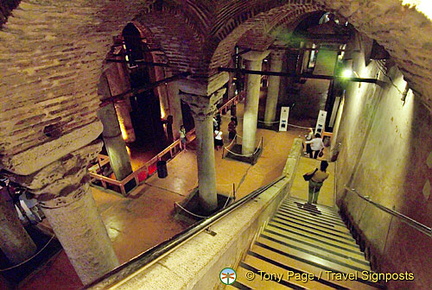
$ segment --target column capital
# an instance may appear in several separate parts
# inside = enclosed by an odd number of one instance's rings
[[[285,54],[285,50],[272,50],[270,54],[272,62],[273,61],[281,61],[283,57]]]
[[[220,100],[226,91],[226,88],[223,88],[216,91],[209,96],[198,95],[190,94],[180,91],[180,96],[182,100],[188,104],[192,112],[194,119],[200,120],[204,120],[206,118],[213,117],[217,111],[216,105]]]
[[[201,77],[192,76],[188,78],[178,80],[177,82],[180,91],[187,94],[203,96],[209,96],[215,93],[226,84],[229,80],[230,76],[228,72],[220,72],[211,76]]]
[[[261,61],[266,57],[268,56],[271,51],[270,50],[260,51],[256,51],[252,50],[241,55],[242,58],[249,61]]]
[[[62,191],[65,191],[66,196],[61,194],[59,195],[55,195],[47,193],[39,194],[38,201],[42,208],[47,209],[54,209],[59,208],[66,207],[70,205],[84,197],[86,193],[90,191],[89,178],[85,178],[88,176],[83,176],[83,177],[77,185],[78,186],[69,185],[65,186]],[[85,181],[87,183],[82,183]]]
[[[45,167],[32,175],[26,176],[11,176],[12,180],[29,189],[32,193],[36,195],[42,206],[51,207],[60,207],[69,204],[75,200],[80,198],[88,189],[89,178],[87,167],[90,161],[95,160],[102,147],[102,141],[98,140],[67,155]]]
[[[18,175],[31,175],[59,159],[71,152],[78,150],[82,146],[96,140],[103,130],[102,124],[99,120],[95,121],[71,132],[60,136],[59,138],[51,138],[52,140],[17,154],[1,156],[0,161],[5,169]]]

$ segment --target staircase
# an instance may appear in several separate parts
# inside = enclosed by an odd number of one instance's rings
[[[335,210],[326,206],[307,205],[306,201],[290,197],[286,199],[251,247],[246,256],[236,270],[237,278],[233,284],[227,286],[226,289],[373,289],[384,288],[380,285],[370,281],[370,266],[350,233]]]

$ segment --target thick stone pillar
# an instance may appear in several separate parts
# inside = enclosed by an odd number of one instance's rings
[[[243,120],[242,154],[245,155],[252,155],[255,150],[258,112],[260,89],[260,82],[261,76],[257,74],[249,74],[247,77],[247,90]],[[268,55],[269,51],[262,52],[252,51],[241,55],[245,59],[246,69],[249,70],[261,71],[262,67],[262,60]]]
[[[272,126],[274,121],[275,121],[276,115],[277,106],[279,94],[281,76],[269,76],[268,81],[269,82],[266,103],[264,122],[266,126]],[[274,51],[271,53],[271,57],[270,70],[273,72],[282,72],[283,56],[283,51]]]
[[[129,100],[120,100],[115,102],[114,106],[117,114],[118,120],[122,134],[122,136],[123,140],[127,143],[131,143],[135,141],[136,137],[131,118],[130,113],[131,109]]]
[[[42,207],[45,214],[56,235],[63,247],[70,261],[81,280],[83,284],[87,284],[118,266],[119,264],[110,240],[104,225],[100,217],[88,183],[82,185],[73,191],[67,196],[43,202]]]
[[[170,109],[166,111],[173,117],[172,127],[174,138],[175,139],[179,138],[179,131],[180,127],[183,123],[181,104],[181,101],[179,95],[179,83],[176,81],[172,81],[167,84],[168,94],[169,108]]]
[[[99,214],[90,190],[87,168],[89,161],[95,159],[102,146],[102,142],[96,142],[65,156],[61,159],[52,163],[30,177],[26,177],[19,182],[31,190],[36,196],[48,220],[74,268],[83,283],[87,284],[118,266],[119,264],[105,227]]]
[[[197,150],[198,180],[199,198],[201,208],[209,213],[217,209],[216,175],[214,146],[213,117],[216,112],[216,104],[222,97],[227,89],[218,89],[220,90],[210,89],[214,92],[209,96],[205,95],[208,91],[208,86],[206,81],[198,82],[200,81],[181,80],[180,85],[181,97],[191,108],[195,123]],[[215,86],[222,87],[228,80],[227,74],[222,74],[213,78]]]
[[[199,188],[199,201],[201,206],[205,211],[210,212],[217,208],[216,174],[214,148],[213,125],[213,114],[204,115],[194,114],[194,118],[197,140],[197,157]]]
[[[7,200],[1,192],[0,195],[0,248],[10,262],[14,265],[18,264],[28,259],[35,254],[37,247],[22,225],[19,219],[11,199]],[[7,190],[4,187],[3,190]]]
[[[132,169],[128,153],[126,149],[126,145],[124,140],[123,140],[119,124],[114,106],[112,103],[103,103],[100,107],[98,111],[98,116],[103,124],[103,131],[102,135],[104,140],[105,147],[109,155],[111,168],[112,168],[117,180],[121,180],[128,176],[132,171]]]
[[[235,95],[236,86],[233,77],[234,79],[234,73],[231,73],[229,76],[228,87],[227,92],[228,96],[228,100],[232,99]]]

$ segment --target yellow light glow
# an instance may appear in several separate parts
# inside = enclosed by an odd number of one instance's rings
[[[408,5],[415,8],[415,9],[421,13],[423,13],[428,19],[432,20],[432,1],[428,0],[402,0],[402,4],[404,5]]]
[[[161,113],[161,118],[164,119],[167,117],[167,114],[165,110],[164,106],[162,106],[162,103],[160,107]]]
[[[123,140],[125,140],[125,141],[129,139],[129,138],[126,127],[125,128],[123,117],[122,119],[119,115],[118,118],[119,123],[122,136]]]
[[[353,77],[353,71],[350,69],[344,69],[342,72],[341,76],[344,78],[348,78]]]

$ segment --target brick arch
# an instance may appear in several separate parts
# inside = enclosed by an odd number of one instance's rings
[[[270,34],[276,30],[276,28],[281,26],[294,28],[294,24],[298,22],[301,18],[310,13],[321,10],[321,6],[312,4],[310,5],[305,5],[289,4],[273,8],[266,12],[241,22],[243,16],[239,16],[239,22],[237,26],[232,28],[231,32],[220,42],[214,52],[210,66],[209,66],[211,73],[216,73],[219,66],[227,66],[229,63],[235,46],[240,41],[258,50],[264,50],[268,48],[271,43],[275,40],[275,37]],[[258,38],[261,42],[257,42]]]
[[[201,64],[205,57],[206,52],[203,50],[204,36],[201,31],[197,30],[191,23],[193,21],[180,12],[180,7],[176,6],[172,7],[165,7],[164,5],[163,9],[156,8],[146,11],[135,18],[135,21],[140,23],[141,27],[145,27],[147,31],[151,32],[153,36],[153,41],[158,44],[165,54],[171,67],[173,73],[188,71],[197,74],[205,74],[205,68]]]
[[[65,1],[48,0],[36,1],[21,1],[18,7],[13,11],[0,32],[1,43],[0,52],[8,60],[0,63],[1,78],[0,83],[0,94],[2,103],[6,104],[0,118],[2,129],[0,133],[0,154],[2,167],[14,172],[13,157],[32,148],[37,148],[53,140],[43,132],[45,128],[56,127],[63,136],[86,127],[96,131],[87,133],[97,137],[100,133],[95,109],[98,105],[97,87],[102,71],[103,61],[112,43],[112,36],[118,34],[127,21],[131,20],[138,9],[142,7],[142,3],[123,0],[113,2]],[[65,154],[70,153],[66,151],[57,154]],[[78,141],[76,146],[83,146]]]
[[[191,27],[193,31],[197,31],[202,36],[208,34],[211,24],[213,16],[211,11],[214,4],[207,0],[188,0],[181,4],[174,0],[160,0],[155,2],[145,10],[143,10],[141,15],[148,15],[154,13],[162,13],[170,15],[182,15],[185,24]]]
[[[128,22],[132,24],[138,29],[138,30],[142,39],[145,39],[145,43],[151,48],[156,48],[160,46],[159,42],[155,39],[154,35],[147,27],[143,25],[139,22],[135,20]]]
[[[152,61],[157,62],[163,62],[165,63],[168,59],[168,57],[162,49],[162,45],[149,28],[144,25],[138,21],[136,20],[135,20],[128,22],[134,25],[138,30],[141,38],[148,48],[155,51],[149,53],[148,56],[152,58]],[[172,72],[172,68],[171,67],[167,67],[163,69],[167,72]],[[154,69],[154,66],[151,70],[153,75],[155,67]],[[157,53],[157,58],[156,56]]]
[[[236,38],[260,23],[264,21],[271,27],[289,18],[283,16],[297,17],[306,11],[318,9],[319,5],[313,4],[312,0],[296,0],[282,1],[278,0],[266,1],[259,0],[247,1],[220,1],[216,3],[212,1],[190,0],[180,3],[173,0],[166,0],[155,2],[139,15],[136,19],[154,33],[170,61],[174,72],[188,71],[201,76],[211,76],[217,73],[213,69],[219,65],[213,65],[215,59],[218,59],[226,48],[228,34],[235,30]],[[227,53],[230,54],[235,46],[231,44]],[[223,55],[224,65],[230,59]],[[294,12],[286,13],[281,7]]]
[[[264,43],[261,48],[265,47],[265,42],[271,42],[271,37],[265,36],[266,31],[273,32],[268,29],[260,29],[264,24],[274,28],[281,24],[288,25],[292,20],[300,17],[309,11],[318,10],[333,12],[344,17],[352,24],[355,29],[373,39],[386,48],[399,67],[410,86],[422,99],[424,104],[432,111],[432,73],[430,69],[432,65],[432,55],[430,51],[432,44],[432,25],[430,20],[414,9],[407,6],[403,6],[399,0],[373,1],[366,1],[360,4],[353,0],[348,1],[319,0],[315,1],[287,1],[291,4],[283,5],[277,5],[278,1],[248,1],[249,8],[236,4],[239,11],[231,20],[226,19],[226,24],[222,26],[222,16],[215,22],[213,31],[215,39],[219,40],[215,49],[209,66],[210,75],[216,73],[216,68],[228,64],[235,45],[240,37],[246,37],[249,31],[251,41],[259,36]],[[298,3],[297,10],[290,10],[277,14],[280,10],[286,7],[293,9]],[[272,5],[278,6],[274,9],[269,9]],[[284,13],[286,18],[281,18]],[[226,12],[228,16],[230,12]]]

